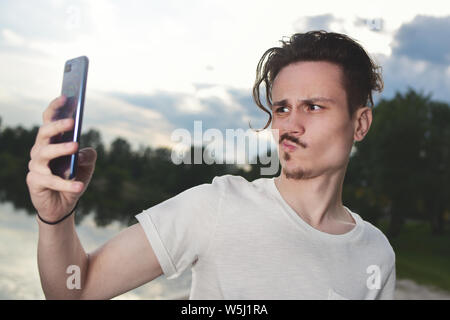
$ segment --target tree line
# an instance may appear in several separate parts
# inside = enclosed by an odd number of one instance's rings
[[[406,219],[417,219],[429,221],[433,235],[444,233],[450,217],[449,182],[450,107],[447,103],[432,100],[430,95],[426,96],[409,88],[404,94],[398,93],[391,99],[381,99],[373,109],[373,121],[369,132],[363,141],[357,142],[349,163],[343,189],[343,203],[376,226],[383,217],[389,219],[388,236],[393,237],[399,234]],[[98,131],[91,129],[81,135],[80,148],[90,146],[96,149],[98,157],[92,181],[80,201],[76,217],[77,224],[88,214],[93,212],[96,224],[103,227],[114,221],[129,225],[136,222],[134,216],[144,210],[170,198],[187,189],[203,183],[210,183],[214,177],[226,174],[240,175],[250,181],[260,177],[262,163],[250,164],[250,171],[232,164],[174,164],[171,158],[172,150],[164,148],[141,147],[137,150],[132,150],[130,143],[121,137],[116,139],[106,148]],[[39,128],[3,127],[0,119],[0,201],[9,201],[18,209],[24,209],[31,214],[35,214],[29,195],[25,180],[28,169],[29,154]],[[196,147],[192,146],[190,151],[193,156]],[[279,176],[280,171],[272,176]]]

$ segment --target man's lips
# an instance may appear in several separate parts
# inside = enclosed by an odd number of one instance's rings
[[[297,150],[297,146],[288,142],[289,141],[283,141],[282,146],[285,151],[291,151],[291,152],[295,150],[296,148]]]
[[[292,136],[286,133],[285,133],[280,136],[280,145],[283,149],[284,150],[288,152],[292,152],[296,150],[299,147],[307,148],[307,144],[299,139],[298,137]]]

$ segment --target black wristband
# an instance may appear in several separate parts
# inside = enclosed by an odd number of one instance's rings
[[[47,221],[42,218],[39,214],[38,212],[37,214],[38,218],[43,222],[50,225],[55,225],[61,222],[71,215],[75,210],[77,208],[79,200],[77,202],[73,209],[66,215],[60,219],[54,222]]]

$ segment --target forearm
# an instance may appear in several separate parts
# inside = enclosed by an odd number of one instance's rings
[[[83,248],[76,232],[74,220],[74,214],[57,225],[48,225],[37,219],[39,227],[38,254],[38,266],[42,287],[45,295],[47,299],[77,299],[81,296],[81,292],[86,278],[88,263],[88,257]]]

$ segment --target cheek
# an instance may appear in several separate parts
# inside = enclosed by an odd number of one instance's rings
[[[280,141],[279,140],[280,132],[281,129],[279,121],[273,118],[272,117],[272,121],[270,127],[269,127],[271,131],[273,137],[276,142]]]
[[[271,127],[274,128],[279,127],[280,123],[278,118],[277,117],[272,115]]]
[[[316,132],[315,137],[312,137],[311,141],[312,145],[317,145],[317,152],[318,152],[328,158],[334,158],[338,162],[345,160],[348,156],[352,147],[353,143],[352,137],[353,137],[351,129],[346,125],[341,126],[337,126],[331,127],[330,125],[328,130]]]

